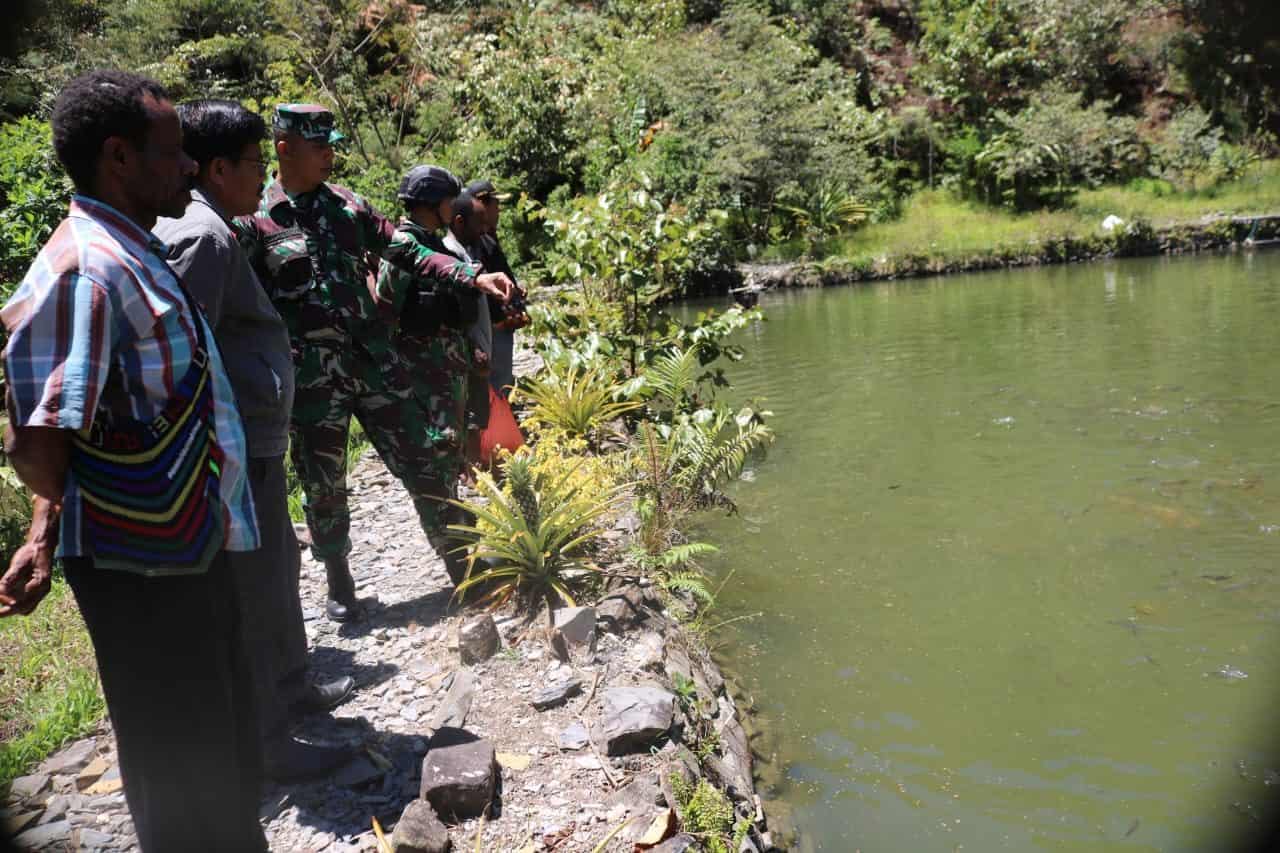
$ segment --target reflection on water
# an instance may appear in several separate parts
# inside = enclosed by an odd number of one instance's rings
[[[706,536],[724,546],[713,568],[737,571],[721,598],[728,614],[765,611],[760,619],[726,628],[721,656],[764,715],[772,736],[761,772],[814,850],[1215,850],[1226,836],[1253,825],[1280,778],[1271,743],[1280,684],[1280,582],[1275,569],[1280,526],[1280,344],[1280,254],[1187,260],[1134,261],[773,295],[762,301],[769,321],[748,332],[748,358],[730,370],[738,395],[764,397],[781,440],[736,493],[741,516],[707,519]]]

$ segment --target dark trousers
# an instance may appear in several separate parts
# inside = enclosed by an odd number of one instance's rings
[[[514,384],[513,362],[514,354],[514,330],[494,326],[493,331],[490,364],[489,383],[499,395],[505,399],[509,398],[511,389]]]
[[[267,849],[258,814],[261,780],[261,759],[249,671],[241,645],[235,592],[224,554],[219,554],[205,574],[150,578],[127,572],[94,568],[89,558],[65,559],[65,572],[89,631],[117,744],[124,790],[142,850],[151,853],[207,851],[263,851]]]
[[[261,537],[261,549],[248,552],[227,552],[227,558],[233,573],[241,617],[242,638],[252,674],[258,708],[259,732],[265,743],[288,734],[290,707],[306,685],[307,647],[299,589],[301,562],[299,545],[288,513],[286,479],[283,456],[249,459],[248,473],[255,503]]]

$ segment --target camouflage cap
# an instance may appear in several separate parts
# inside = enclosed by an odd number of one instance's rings
[[[404,201],[432,204],[440,201],[445,198],[458,196],[462,190],[461,184],[457,177],[444,168],[432,165],[420,165],[411,169],[402,179],[397,196]]]
[[[473,196],[482,200],[486,200],[492,198],[501,202],[505,202],[511,198],[511,194],[507,193],[499,192],[492,181],[487,179],[481,179],[470,182],[466,187],[466,191]]]
[[[274,110],[273,129],[298,134],[308,140],[325,142],[332,145],[346,139],[345,135],[334,129],[334,117],[330,110],[318,104],[279,104]]]

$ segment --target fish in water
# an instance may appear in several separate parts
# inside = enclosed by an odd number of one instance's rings
[[[1188,529],[1195,529],[1201,527],[1201,520],[1176,507],[1142,501],[1124,495],[1109,495],[1106,500],[1110,505],[1124,509],[1153,520],[1166,527]]]
[[[1124,835],[1123,838],[1129,838],[1137,831],[1140,826],[1140,819],[1135,818]]]
[[[1124,619],[1115,619],[1107,620],[1107,624],[1115,625],[1126,628],[1136,637],[1139,632],[1139,625],[1136,616],[1131,616]]]
[[[1248,678],[1248,674],[1232,666],[1225,664],[1214,671],[1205,673],[1206,677],[1211,676],[1229,680],[1238,680]]]

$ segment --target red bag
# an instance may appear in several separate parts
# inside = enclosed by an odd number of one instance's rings
[[[523,437],[508,401],[494,390],[492,386],[486,383],[489,395],[489,412],[488,425],[480,432],[480,461],[483,466],[491,466],[496,459],[499,446],[513,453],[524,445]]]

